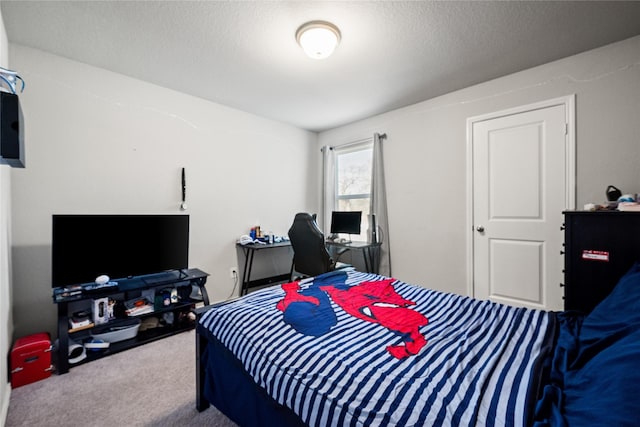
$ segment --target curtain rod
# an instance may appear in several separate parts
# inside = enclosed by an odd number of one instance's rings
[[[373,140],[373,137],[363,139],[335,146],[329,146],[330,151],[331,150],[339,148],[341,149],[371,141]],[[386,139],[387,135],[384,133],[378,135],[380,139]]]

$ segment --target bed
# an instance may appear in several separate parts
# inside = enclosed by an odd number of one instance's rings
[[[610,294],[587,316],[569,312],[557,313],[509,306],[436,291],[391,278],[347,269],[324,274],[310,279],[262,289],[235,300],[200,309],[197,327],[197,408],[202,411],[212,404],[241,426],[477,426],[529,426],[636,425],[640,406],[640,264],[635,264]]]

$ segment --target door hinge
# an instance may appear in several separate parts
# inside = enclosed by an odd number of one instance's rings
[[[568,123],[565,123],[564,130],[564,134],[567,135],[568,135]]]

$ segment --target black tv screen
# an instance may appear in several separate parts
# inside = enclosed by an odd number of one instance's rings
[[[169,270],[188,269],[189,237],[189,215],[52,215],[52,288],[93,282],[99,275],[107,275],[113,280],[162,272]]]
[[[362,213],[361,211],[332,211],[331,230],[329,231],[333,234],[343,233],[356,235],[360,234]]]

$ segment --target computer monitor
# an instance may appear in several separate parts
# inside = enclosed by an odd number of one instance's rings
[[[332,211],[331,227],[330,232],[333,234],[343,233],[352,235],[359,235],[361,232],[361,227],[362,211]]]

